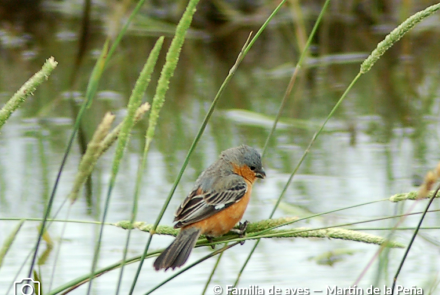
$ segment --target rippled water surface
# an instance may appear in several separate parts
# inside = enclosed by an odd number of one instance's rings
[[[438,12],[424,21],[383,56],[373,68],[356,83],[314,144],[289,186],[274,217],[303,217],[388,198],[392,195],[416,190],[427,171],[434,168],[439,160],[440,52],[439,32],[440,16]],[[41,219],[71,134],[75,116],[84,97],[88,80],[107,36],[124,23],[135,4],[128,1],[102,1],[93,3],[90,22],[80,66],[76,68],[81,36],[82,1],[43,1],[41,12],[22,18],[2,13],[0,36],[0,103],[4,104],[23,83],[52,55],[59,63],[55,71],[5,124],[0,131],[0,244],[4,245],[20,219],[26,219],[3,261],[0,270],[0,293],[4,294],[15,280],[26,276],[31,251],[35,244]],[[359,70],[360,63],[392,29],[410,15],[433,3],[424,0],[412,5],[387,1],[378,6],[372,1],[360,1],[363,5],[345,4],[351,2],[335,1],[330,5],[281,115],[280,121],[263,160],[268,177],[256,183],[245,219],[254,222],[268,218],[290,175],[294,171],[313,136]],[[149,154],[142,183],[137,220],[154,223],[175,180],[189,148],[214,97],[236,58],[250,31],[256,31],[275,7],[269,0],[242,10],[237,7],[232,19],[219,21],[205,1],[200,4],[170,85]],[[189,191],[199,174],[214,161],[223,150],[243,143],[262,150],[305,41],[319,13],[323,1],[292,2],[274,20],[248,54],[223,94],[160,224],[172,225],[174,211]],[[390,285],[404,253],[404,249],[393,249],[374,259],[380,246],[336,239],[271,238],[262,240],[241,276],[239,287],[260,289],[269,294],[269,288],[301,288],[326,292],[328,287],[348,287],[354,284],[362,287]],[[62,174],[55,198],[52,213],[59,221],[51,223],[48,232],[54,246],[43,242],[35,268],[42,279],[43,293],[89,273],[99,226],[91,222],[100,220],[109,182],[114,149],[110,149],[98,162],[89,187],[72,206],[65,202],[77,172],[81,153],[79,141],[75,140]],[[158,35],[166,35],[166,41],[144,100],[151,103],[164,57],[181,11],[178,4],[160,5],[148,2],[122,41],[103,76],[93,103],[87,110],[82,122],[84,141],[88,142],[106,111],[114,112],[118,124],[125,115],[127,102],[136,79]],[[439,212],[427,214],[422,229],[399,276],[398,285],[422,287],[426,294],[439,294]],[[144,118],[135,128],[120,168],[106,220],[112,223],[130,218],[136,175],[143,148],[148,119]],[[397,203],[382,201],[294,223],[291,227],[317,228],[370,220],[405,213],[414,205],[413,201]],[[250,240],[225,252],[205,294],[209,294],[233,284],[255,241]],[[154,294],[201,294],[216,261],[216,256],[196,266],[158,289]],[[108,224],[104,229],[98,268],[110,266],[122,258],[127,231]],[[144,294],[174,273],[153,271],[151,258],[144,263],[134,294]],[[366,222],[346,227],[386,238],[399,219],[386,219],[378,222]],[[119,269],[104,274],[94,281],[91,294],[115,293]],[[392,239],[407,246],[420,215],[406,218],[400,226],[409,229],[393,232]],[[141,256],[149,235],[134,229],[127,257]],[[127,294],[138,266],[136,262],[125,267],[120,294]],[[173,239],[167,236],[154,236],[150,250],[164,249]],[[204,247],[193,250],[188,265],[208,254],[212,249]],[[419,201],[411,212],[424,211],[427,201]],[[69,294],[86,294],[87,285],[83,285]],[[439,209],[438,201],[434,201],[431,210]]]

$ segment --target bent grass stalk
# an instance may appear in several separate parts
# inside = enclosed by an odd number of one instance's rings
[[[314,238],[326,238],[341,239],[376,244],[388,247],[397,248],[404,248],[404,245],[397,242],[391,241],[384,238],[345,229],[339,229],[335,227],[340,227],[382,220],[388,218],[394,218],[399,216],[391,216],[387,217],[370,220],[341,224],[334,226],[325,227],[310,229],[304,229],[282,230],[272,233],[268,233],[261,235],[260,233],[250,234],[243,238],[228,239],[227,242],[233,244],[227,248],[237,245],[242,241],[245,241],[251,239],[272,238],[289,238],[293,237]],[[176,277],[187,270],[211,257],[218,254],[217,252],[221,250],[226,251],[225,247],[217,251],[213,252],[185,268],[159,284],[145,294],[145,295],[149,294],[155,290]],[[224,241],[214,242],[208,244],[212,245],[224,243]]]
[[[354,230],[358,231],[358,229],[349,230],[345,229],[338,229],[335,227],[340,227],[371,222],[400,217],[404,215],[397,215],[374,219],[336,225],[335,226],[310,229],[301,229],[285,230],[263,234],[257,232],[255,235],[248,234],[245,238],[228,239],[227,242],[237,242],[231,245],[235,245],[242,241],[251,239],[272,238],[310,237],[343,239],[347,240],[358,241],[369,243],[373,243],[394,248],[402,248],[405,246],[396,242],[390,241],[384,238],[356,232]],[[175,274],[152,289],[145,294],[149,294],[171,280],[190,268],[219,253],[214,252],[198,260],[186,268]],[[224,243],[226,241],[220,241],[209,243],[202,243],[198,242],[197,247]],[[178,231],[168,226],[168,231],[173,231],[176,235]],[[424,212],[412,213],[415,214],[420,214]],[[439,211],[440,210],[434,210],[430,212]],[[164,226],[162,229],[166,230]],[[161,251],[157,251],[159,254]]]
[[[286,218],[281,218],[279,219],[264,220],[260,222],[249,224],[248,229],[251,231],[255,231],[261,235],[265,233],[265,229],[273,229],[288,224],[285,222],[294,221],[298,221],[298,219]],[[153,229],[154,225],[149,225],[142,222],[121,221],[110,225],[112,225],[126,229],[131,229],[136,228],[140,230],[149,232]],[[178,230],[168,226],[159,226],[154,230],[158,234],[177,235]],[[369,204],[389,200],[387,199],[379,200],[356,205],[319,214],[300,219],[303,220],[328,213],[330,213],[357,207]],[[69,283],[65,283],[64,288],[60,287],[55,290],[63,290],[77,284],[80,282],[87,283],[88,279],[84,281],[84,277],[82,277],[74,280]],[[219,241],[212,243],[208,243],[202,239],[198,243],[197,247],[206,245],[221,244],[226,241]],[[104,268],[103,273],[107,272],[110,267],[112,270],[117,268],[122,264],[118,262],[117,266],[114,265]],[[146,257],[152,257],[161,252],[162,251],[155,251],[148,254]],[[289,237],[284,233],[285,237],[293,238],[295,234],[301,235],[301,232],[296,233],[288,233]],[[102,276],[101,270],[94,273],[95,278],[98,274]],[[307,230],[303,230],[302,232],[313,231],[313,229],[309,229]],[[251,239],[257,239],[262,237],[256,236]],[[249,239],[252,237],[249,236],[241,240]],[[310,237],[314,237],[313,234],[307,234]],[[80,221],[85,223],[89,223],[91,222]],[[340,226],[351,225],[349,224],[345,224]],[[384,217],[388,219],[393,217]],[[146,259],[143,256],[141,260]],[[303,238],[305,234],[302,234]],[[129,262],[132,262],[130,258]]]
[[[421,199],[418,191],[414,191],[412,192],[396,194],[392,196],[391,196],[389,200],[393,202],[399,202],[409,200],[419,200]],[[430,199],[431,197],[435,196],[435,198],[440,198],[440,196],[439,195],[435,195],[435,191],[432,190],[428,192],[424,198]]]
[[[228,242],[237,242],[251,239],[270,238],[315,237],[321,238],[326,237],[325,233],[319,231],[335,229],[335,227],[341,227],[395,218],[400,218],[406,214],[396,215],[350,223],[341,224],[329,227],[306,229],[296,229],[279,231],[275,231],[271,233],[262,234],[262,229],[270,227],[274,225],[283,224],[286,218],[272,219],[249,224],[250,231],[255,235],[248,235],[242,239],[234,238],[230,238],[237,235],[230,235],[226,236]],[[88,274],[70,281],[55,289],[51,290],[49,294],[56,294],[64,291],[68,292],[88,282],[90,277]],[[106,225],[111,225],[127,229],[131,229],[136,228],[143,231],[150,231],[154,225],[141,222],[130,223],[130,221],[122,221],[114,224],[110,223],[106,223]],[[119,262],[102,268],[94,273],[95,278],[120,267],[123,262]],[[169,226],[159,226],[156,230],[156,234],[177,235],[179,231]],[[196,247],[207,246],[226,243],[222,240],[209,243],[206,240],[200,239]],[[94,224],[99,223],[94,221],[70,220],[50,220],[54,222],[73,222]],[[142,256],[138,256],[127,259],[124,264],[131,264],[140,260]],[[151,258],[156,256],[162,252],[162,250],[159,250],[148,253],[147,258]],[[345,228],[346,230],[357,231],[362,230],[365,228]],[[388,240],[381,237],[377,237],[380,244]],[[414,215],[423,214],[423,212],[414,212],[408,215]],[[41,219],[26,219],[26,221],[40,221]],[[430,210],[429,213],[439,212],[440,210]],[[17,219],[9,218],[1,220],[19,220]],[[398,242],[393,246],[402,247]],[[383,230],[390,230],[385,228],[379,228]],[[414,228],[402,228],[408,230]],[[369,231],[369,228],[364,229]]]
[[[248,234],[250,235],[239,240],[245,240],[249,238],[255,239],[268,233],[273,234],[275,229],[291,224],[298,221],[308,219],[306,218],[300,219],[292,217],[286,217],[282,218],[262,220],[248,225]],[[340,227],[344,226],[384,220],[409,216],[413,216],[423,214],[423,210],[422,212],[415,212],[396,215],[387,216],[350,223],[335,225],[313,229],[309,230],[317,230]],[[131,223],[128,221],[121,221],[110,225],[112,225],[126,230],[135,228],[142,231],[149,232],[153,229],[153,224],[145,224],[145,222],[139,222]],[[160,226],[156,228],[156,234],[164,235],[177,236],[180,231],[170,226]],[[207,245],[223,243],[226,239],[220,238],[217,238],[211,243]],[[227,239],[229,241],[229,237],[237,235],[232,233],[224,235]],[[440,209],[426,211],[429,213],[433,213],[440,212]],[[205,246],[204,241],[208,241],[205,239],[199,239],[198,246],[202,241]],[[353,228],[350,230],[361,230],[361,228]],[[341,211],[345,209],[339,209],[336,211]],[[295,232],[295,229],[291,230]]]
[[[205,239],[201,239],[197,242],[197,246],[207,246],[221,244],[227,242],[237,242],[265,238],[331,238],[382,245],[382,244],[387,243],[392,247],[404,248],[404,246],[397,242],[390,241],[382,237],[360,232],[359,230],[354,230],[342,229],[339,227],[344,227],[348,225],[352,225],[378,221],[399,217],[401,216],[388,216],[385,217],[335,225],[317,228],[303,228],[272,230],[267,231],[268,223],[270,224],[274,220],[264,220],[257,223],[256,225],[250,224],[253,225],[254,229],[250,229],[246,236],[242,238],[237,238],[237,235],[231,233],[218,238],[211,242],[209,242]],[[168,235],[176,236],[179,232],[171,227],[162,227],[160,233]],[[139,224],[135,227],[141,231],[150,232],[152,227],[151,224]],[[266,228],[265,230],[261,231],[255,229],[261,227]],[[118,223],[123,229],[126,223]],[[157,228],[157,234],[160,232]]]
[[[415,227],[397,227],[399,228],[389,227],[360,227],[358,228],[348,228],[346,229],[355,230],[360,230],[364,231],[372,230],[376,231],[377,230],[384,230],[388,231],[389,230],[402,230],[400,231],[407,230],[414,230],[417,228]],[[436,230],[440,229],[440,226],[436,227],[437,226],[432,226],[430,227],[420,227],[420,229],[425,230]],[[423,214],[423,212],[417,212],[417,214]],[[429,210],[428,213],[434,212],[436,211],[433,211]]]
[[[331,238],[334,233],[337,235],[332,237],[336,238],[342,238],[346,240],[358,241],[359,234],[351,235],[352,234],[343,235],[339,232],[328,232],[331,234],[326,236],[326,232],[321,232],[324,230],[335,230],[340,227],[344,227],[353,225],[386,220],[389,219],[407,217],[405,216],[422,214],[425,212],[415,212],[415,213],[395,215],[378,218],[359,221],[317,228],[303,229],[299,228],[290,230],[281,230],[270,232],[265,231],[252,233],[242,238],[227,239],[228,242],[238,242],[253,239],[281,237],[289,238],[294,237],[316,237],[321,238],[326,237]],[[393,247],[404,248],[404,245],[381,237],[374,237],[379,241],[374,243],[384,246],[390,245]],[[208,244],[211,245],[220,244],[225,242],[225,240],[219,240]],[[429,213],[439,212],[440,210],[430,210]],[[370,243],[369,238],[365,238],[365,242]],[[359,229],[352,229],[352,231],[357,230]]]
[[[105,222],[104,224],[106,225],[119,227],[125,229],[140,229],[141,226],[148,226],[143,222],[134,222],[132,227],[130,227],[131,222],[127,220],[125,221],[120,221],[115,223],[111,222]],[[99,225],[102,223],[98,221],[87,220],[59,219],[48,219],[49,222],[69,223],[88,224],[95,225]],[[261,222],[270,222],[274,221],[277,223],[278,220],[285,220],[294,219],[297,221],[300,219],[293,217],[284,217],[284,218],[264,220],[248,224],[249,228],[258,227],[258,228],[252,230],[252,232],[263,231],[267,227],[261,228],[260,227]],[[155,234],[170,235],[177,236],[178,231],[169,226],[158,226]],[[28,221],[41,222],[43,218],[23,218],[0,218],[1,221]],[[352,230],[390,230],[394,228],[389,227],[357,227],[355,228],[346,228]],[[432,230],[439,229],[440,227],[436,226],[428,226],[426,227],[421,227],[421,229]],[[400,227],[395,230],[415,230],[417,227]],[[406,215],[411,216],[423,214],[423,210],[418,212],[413,212]],[[428,210],[427,213],[433,213],[440,212],[440,209],[436,209],[432,210]],[[169,233],[166,232],[166,228],[170,229]],[[396,216],[391,216],[394,217],[400,217],[401,215]],[[387,219],[392,218],[388,215]],[[154,226],[151,223],[149,226]],[[278,224],[284,224],[284,222]]]

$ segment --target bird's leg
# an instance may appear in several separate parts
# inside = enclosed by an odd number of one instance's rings
[[[239,224],[240,238],[244,237],[247,227],[250,222],[246,220],[242,223],[241,221]]]
[[[238,229],[232,229],[231,231],[239,235],[239,238],[243,238],[245,235],[246,230],[249,223],[247,220],[242,223],[241,221],[239,224]],[[245,241],[244,240],[239,243],[242,245],[243,245]]]
[[[211,243],[212,243],[214,238],[210,236],[205,236],[208,242]],[[213,249],[215,249],[215,245],[211,245],[209,246]]]

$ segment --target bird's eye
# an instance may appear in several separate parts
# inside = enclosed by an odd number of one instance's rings
[[[250,166],[250,168],[253,172],[256,168],[255,166]]]

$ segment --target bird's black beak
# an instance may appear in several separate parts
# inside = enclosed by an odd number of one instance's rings
[[[255,171],[255,176],[258,178],[264,179],[266,176],[266,174],[264,170],[263,169]]]

